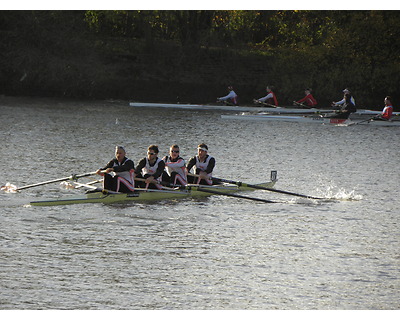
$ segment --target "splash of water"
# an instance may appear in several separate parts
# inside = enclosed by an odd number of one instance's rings
[[[346,201],[358,201],[363,199],[363,195],[357,194],[355,189],[349,191],[343,188],[331,185],[327,186],[326,190],[318,190],[319,194],[323,194],[324,197],[328,199],[332,199]]]
[[[8,193],[16,193],[17,191],[17,186],[14,185],[8,182],[3,186],[1,186],[0,190],[4,191]]]

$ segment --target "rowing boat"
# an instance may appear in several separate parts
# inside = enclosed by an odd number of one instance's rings
[[[341,125],[352,125],[359,124],[363,125],[382,126],[400,126],[400,121],[376,121],[372,120],[368,121],[362,121],[356,122],[349,119],[337,119],[318,116],[289,116],[257,114],[256,115],[246,114],[239,114],[237,115],[221,115],[221,119],[236,120],[241,120],[264,121],[282,121],[287,122],[310,123],[328,124]]]
[[[315,114],[330,113],[335,112],[335,110],[323,109],[312,108],[308,109],[301,108],[283,107],[240,106],[216,105],[192,104],[186,104],[152,103],[132,102],[128,104],[132,107],[143,108],[173,108],[177,109],[200,110],[217,110],[224,111],[247,112],[263,112],[273,114]],[[353,115],[360,116],[372,116],[377,115],[381,113],[380,111],[369,110],[365,109],[359,109]],[[393,115],[400,115],[400,112],[394,112]]]
[[[277,114],[283,113],[284,114],[307,114],[333,112],[333,110],[318,109],[314,108],[308,109],[297,108],[281,107],[270,107],[248,106],[240,106],[218,105],[191,104],[177,104],[155,103],[148,103],[132,102],[129,104],[131,107],[146,108],[174,108],[178,109],[201,110],[220,110],[224,111],[247,112],[265,112]]]
[[[132,193],[120,193],[96,191],[90,191],[82,195],[61,197],[57,198],[43,199],[29,202],[31,206],[50,206],[76,204],[89,203],[103,203],[107,204],[111,203],[131,201],[156,201],[172,199],[177,199],[193,197],[204,197],[213,195],[216,193],[222,195],[226,194],[227,195],[242,191],[249,191],[255,189],[245,185],[239,186],[225,183],[223,184],[209,186],[207,185],[190,185],[181,189],[177,188],[172,190],[144,189],[138,189]],[[257,184],[256,186],[268,188],[273,188],[277,180],[276,175],[276,171],[271,171],[271,181],[265,183]]]

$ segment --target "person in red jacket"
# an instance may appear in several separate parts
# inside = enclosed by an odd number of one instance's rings
[[[276,107],[278,106],[278,102],[276,96],[272,90],[274,89],[274,87],[269,85],[269,86],[266,87],[267,95],[263,97],[258,99],[253,99],[254,103],[261,103],[266,105],[270,105],[274,107]]]
[[[386,96],[384,100],[385,106],[381,114],[376,117],[373,118],[373,120],[381,120],[388,121],[391,119],[393,111],[392,100],[393,99],[389,96]]]
[[[311,93],[312,90],[308,88],[306,89],[305,90],[305,97],[297,101],[294,101],[294,105],[305,105],[311,108],[315,107],[317,105],[317,101],[316,100]]]

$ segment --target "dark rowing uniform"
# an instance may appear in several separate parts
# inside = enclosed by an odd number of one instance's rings
[[[126,157],[120,162],[115,158],[110,161],[104,168],[101,168],[102,171],[108,168],[113,168],[115,175],[108,173],[104,174],[103,188],[107,190],[112,190],[112,191],[128,193],[134,191],[134,181],[133,176],[134,166],[134,162]]]
[[[341,108],[341,110],[336,115],[332,116],[328,117],[330,118],[337,119],[348,119],[351,113],[353,113],[357,111],[357,110],[354,104],[350,101],[346,101]],[[345,110],[347,111],[342,111]]]
[[[194,166],[195,168],[195,174],[199,174],[200,172],[204,172],[208,174],[209,179],[205,180],[200,178],[196,179],[192,177],[189,178],[191,178],[189,182],[193,183],[202,184],[206,184],[211,185],[212,183],[212,173],[215,166],[215,158],[209,155],[207,155],[204,161],[200,161],[199,157],[197,156],[192,157],[189,161],[187,165],[187,169],[189,173]]]
[[[150,163],[147,157],[140,160],[138,165],[135,170],[136,177],[145,179],[151,176],[153,176],[157,181],[161,181],[161,178],[165,168],[165,162],[161,159],[157,157],[154,163]],[[162,186],[158,185],[151,184],[147,186],[144,182],[138,182],[138,184],[142,187],[156,188],[160,189],[161,187]]]

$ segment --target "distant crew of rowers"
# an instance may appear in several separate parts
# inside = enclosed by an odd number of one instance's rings
[[[115,158],[109,161],[106,166],[97,170],[96,173],[103,176],[103,189],[111,191],[127,193],[135,192],[135,188],[163,189],[163,185],[174,186],[180,185],[184,186],[190,183],[194,184],[213,185],[212,174],[216,162],[214,157],[208,155],[208,146],[202,142],[197,148],[197,155],[192,157],[186,165],[185,160],[180,155],[180,150],[178,145],[174,144],[169,149],[169,155],[162,158],[158,158],[159,150],[157,145],[150,145],[147,150],[147,156],[140,160],[136,169],[132,160],[126,157],[126,152],[124,147],[118,145],[115,149]],[[189,172],[194,169],[193,173]]]
[[[348,119],[349,115],[357,111],[356,106],[356,102],[349,89],[345,88],[343,92],[344,95],[342,99],[336,102],[332,102],[331,105],[333,108],[337,108],[335,115],[326,116],[331,118]],[[267,95],[261,98],[253,99],[253,103],[273,107],[279,107],[278,100],[274,92],[274,87],[270,85],[266,86]],[[293,101],[293,104],[299,106],[307,108],[315,108],[317,105],[317,101],[312,94],[312,88],[308,88],[304,90],[305,96],[297,101]],[[238,96],[234,91],[232,86],[228,86],[228,95],[223,97],[217,98],[217,102],[222,102],[227,105],[238,105]],[[385,107],[381,114],[373,119],[375,120],[390,120],[392,115],[393,110],[391,98],[389,96],[385,98]]]

